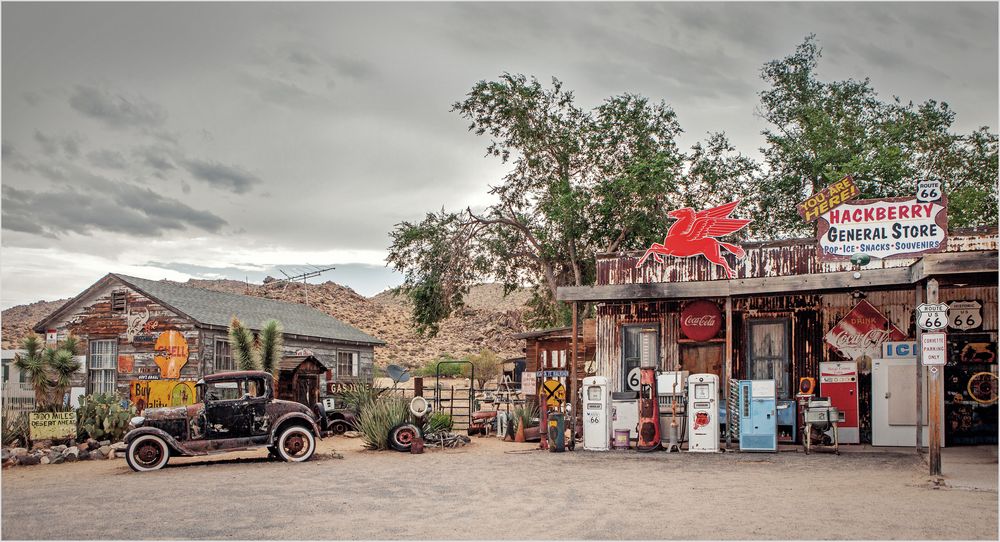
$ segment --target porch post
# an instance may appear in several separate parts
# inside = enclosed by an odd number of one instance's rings
[[[568,445],[568,449],[575,450],[575,440],[576,414],[579,407],[578,403],[577,384],[578,344],[578,301],[573,301],[572,306],[571,358],[570,374],[569,399],[572,406],[570,417],[570,424],[571,435]]]
[[[732,298],[727,295],[725,304],[726,320],[725,351],[724,374],[722,379],[722,392],[724,396],[727,416],[726,419],[726,449],[729,450],[731,443],[731,424],[733,413],[730,407],[729,400],[729,381],[732,371]]]
[[[916,361],[915,366],[916,388],[916,441],[915,448],[917,453],[920,454],[922,449],[922,390],[923,380],[921,339],[922,331],[917,324],[915,333],[916,343]],[[915,288],[915,296],[914,309],[918,306],[923,303],[923,283],[918,283]]]
[[[941,475],[941,451],[940,446],[942,425],[941,420],[942,416],[941,409],[941,390],[943,379],[944,366],[932,366],[928,392],[929,429],[930,475]],[[930,278],[927,282],[927,303],[938,303],[938,281]]]

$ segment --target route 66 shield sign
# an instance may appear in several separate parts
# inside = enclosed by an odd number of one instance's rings
[[[959,330],[969,330],[982,326],[982,305],[977,301],[956,301],[951,303],[948,311],[949,327]]]
[[[920,305],[916,309],[916,321],[919,328],[923,330],[928,331],[944,329],[948,325],[947,314],[949,308],[947,304],[939,303],[930,304],[925,303]]]

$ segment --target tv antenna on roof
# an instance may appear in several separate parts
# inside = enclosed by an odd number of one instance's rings
[[[293,276],[288,274],[284,270],[279,268],[279,270],[286,278],[273,281],[266,284],[265,286],[269,286],[280,283],[285,285],[286,289],[288,283],[301,280],[304,286],[307,285],[307,279],[319,276],[326,271],[337,269],[334,267],[330,267],[320,268],[310,264],[305,264],[312,268],[312,269]],[[308,287],[304,288],[305,296],[305,304],[309,306],[308,295]]]

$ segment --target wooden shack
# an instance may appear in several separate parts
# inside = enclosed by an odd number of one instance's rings
[[[314,355],[296,355],[283,357],[279,364],[279,377],[277,383],[277,398],[285,400],[298,402],[310,408],[320,401],[320,377],[328,370]]]

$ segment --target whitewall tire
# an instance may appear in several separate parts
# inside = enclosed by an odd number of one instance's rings
[[[295,425],[287,428],[282,431],[275,446],[279,457],[283,460],[289,462],[302,462],[308,460],[315,453],[315,440],[311,431],[303,426]]]
[[[170,453],[169,447],[161,437],[153,434],[145,434],[137,437],[129,444],[126,450],[126,460],[128,464],[134,471],[143,472],[157,470],[166,465],[169,459]]]

